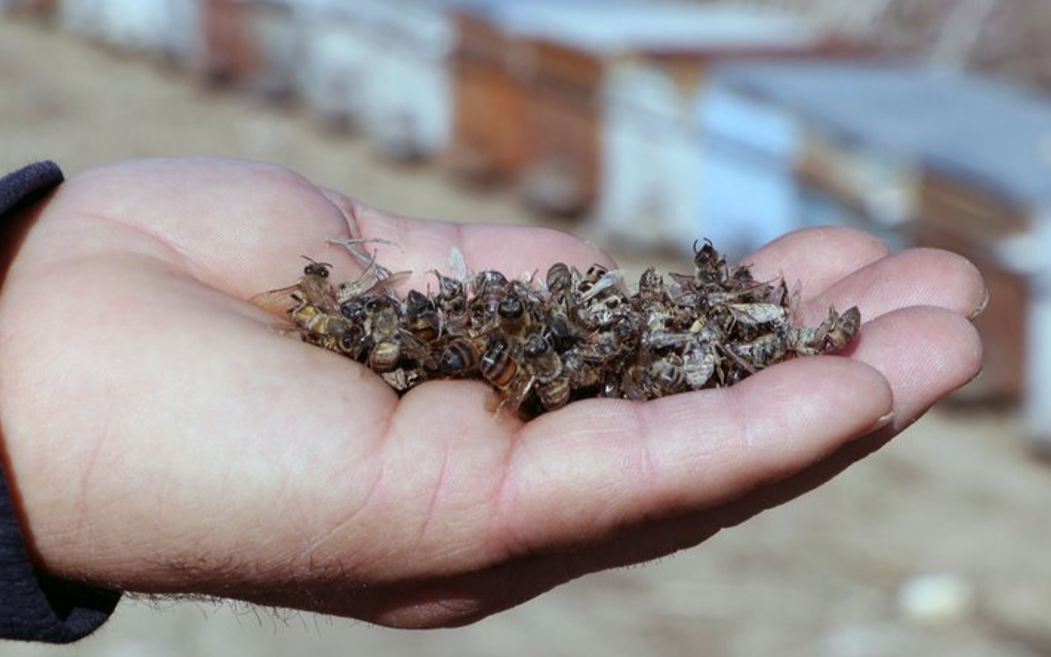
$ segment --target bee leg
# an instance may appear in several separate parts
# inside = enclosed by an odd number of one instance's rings
[[[359,263],[368,267],[375,263],[376,254],[374,250],[371,254],[360,245],[367,244],[385,244],[396,248],[400,251],[403,251],[403,247],[396,242],[380,238],[327,238],[326,243],[332,246],[340,246],[347,250]],[[384,270],[386,268],[379,267]]]

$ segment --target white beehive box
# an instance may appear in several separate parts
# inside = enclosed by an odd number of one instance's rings
[[[690,110],[691,103],[675,80],[660,67],[641,60],[630,60],[614,66],[605,80],[603,97],[602,178],[596,212],[596,221],[599,231],[608,238],[630,242],[641,247],[676,246],[689,249],[693,239],[699,210],[696,183],[701,177],[702,160],[696,123]]]
[[[382,24],[386,3],[381,0],[306,0],[297,8],[296,17],[302,45],[297,74],[297,90],[306,105],[323,120],[335,125],[357,129],[363,128],[370,113],[369,104],[374,96],[373,87],[376,74],[376,61],[385,55],[376,30]]]
[[[447,144],[452,102],[452,83],[447,61],[455,46],[456,30],[443,2],[419,0],[390,0],[384,22],[377,36],[382,38],[384,45],[376,48],[373,59],[375,84],[371,87],[372,97],[365,125],[366,132],[375,142],[383,154],[396,160],[409,160],[427,158],[438,152]]]
[[[781,108],[748,97],[717,85],[707,91],[697,109],[701,134],[698,144],[703,157],[703,171],[693,182],[698,195],[698,213],[694,220],[694,232],[710,239],[729,255],[736,258],[800,225],[798,197],[794,172],[794,164],[803,143],[803,130],[797,117]]]
[[[706,203],[697,224],[721,230],[751,232],[755,225],[738,225],[734,206],[747,208],[772,177],[781,181],[772,216],[779,225],[762,224],[760,229],[772,232],[820,223],[856,225],[889,236],[896,245],[918,245],[947,248],[969,257],[985,275],[992,297],[988,311],[975,320],[985,345],[982,375],[958,395],[959,400],[1021,401],[1034,440],[1051,446],[1051,212],[1051,100],[1015,86],[986,78],[916,67],[834,62],[731,65],[719,70],[713,96],[725,99],[732,120],[722,122],[727,148],[712,152],[702,188],[719,191],[724,201]],[[708,175],[717,158],[720,166],[748,172],[732,188]],[[767,123],[776,129],[758,145],[755,137]],[[784,148],[769,149],[779,138]],[[824,204],[813,202],[814,195],[824,197]],[[758,109],[753,117],[745,108]]]
[[[751,249],[783,231],[803,226],[828,224],[853,225],[876,233],[896,248],[910,241],[908,221],[915,216],[920,157],[920,135],[930,126],[929,110],[909,109],[912,85],[918,84],[904,68],[816,59],[812,62],[731,63],[715,69],[711,86],[699,106],[707,171],[700,186],[703,199],[698,222],[706,231],[739,232],[743,248]],[[766,218],[741,216],[767,212]]]
[[[197,2],[193,0],[64,0],[59,7],[59,20],[63,28],[71,32],[122,50],[154,54],[173,60],[186,62],[197,45],[200,34]]]
[[[640,244],[668,246],[688,251],[697,235],[697,217],[701,215],[699,182],[704,174],[704,154],[700,139],[701,130],[695,107],[702,96],[707,68],[725,58],[797,56],[828,48],[831,42],[818,30],[801,19],[751,8],[705,6],[694,8],[675,22],[682,34],[670,30],[633,48],[643,51],[643,57],[623,57],[612,60],[603,85],[603,172],[597,215],[599,226],[605,233]]]
[[[767,10],[731,6],[662,2],[575,2],[536,6],[523,4],[502,6],[493,19],[515,41],[507,65],[530,90],[523,132],[529,136],[531,150],[520,181],[526,199],[533,207],[558,213],[577,214],[588,211],[598,201],[601,224],[616,232],[651,242],[652,227],[643,235],[641,226],[631,226],[640,207],[654,209],[654,201],[672,208],[688,208],[692,201],[667,185],[655,190],[651,184],[635,184],[637,179],[672,176],[676,169],[695,170],[698,157],[682,145],[693,131],[689,108],[693,95],[691,85],[659,65],[646,66],[645,61],[678,58],[678,69],[687,58],[695,57],[698,70],[704,61],[732,55],[743,56],[760,52],[783,54],[814,50],[825,45],[820,32],[803,19]],[[684,226],[677,214],[685,211],[669,209],[660,219],[667,226]],[[619,156],[619,148],[626,149],[626,159]],[[612,167],[612,177],[607,176],[606,166]]]
[[[388,0],[384,5],[385,11],[377,16],[376,29],[370,31],[374,45],[372,49],[371,95],[364,127],[384,155],[396,160],[426,159],[441,153],[450,141],[455,91],[451,59],[459,39],[455,11],[480,12],[510,0]]]

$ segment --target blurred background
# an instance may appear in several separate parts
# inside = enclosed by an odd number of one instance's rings
[[[961,252],[982,267],[993,299],[979,323],[987,349],[984,374],[882,451],[814,493],[684,553],[647,566],[591,576],[475,626],[448,631],[398,632],[332,618],[225,604],[127,599],[99,634],[68,648],[0,644],[3,656],[334,655],[653,655],[874,657],[891,655],[1034,656],[1051,654],[1051,283],[1051,4],[1044,0],[729,0],[667,2],[592,0],[0,0],[0,170],[8,171],[40,158],[55,159],[69,176],[115,158],[181,154],[227,155],[276,162],[379,207],[426,218],[556,226],[606,245],[630,272],[649,264],[688,271],[691,244],[703,236],[736,256],[800,225],[845,224],[875,232],[896,247],[932,245]]]

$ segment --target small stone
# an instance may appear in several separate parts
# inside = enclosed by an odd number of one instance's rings
[[[973,614],[976,604],[976,594],[973,585],[960,575],[951,573],[935,573],[915,576],[903,583],[898,593],[898,603],[899,609],[904,618],[915,624],[931,626],[938,625],[947,625],[963,621]]]

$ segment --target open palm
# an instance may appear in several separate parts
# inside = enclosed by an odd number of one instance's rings
[[[488,388],[479,382],[445,381],[424,384],[401,398],[361,365],[270,330],[275,318],[245,301],[258,292],[291,284],[299,273],[302,254],[333,263],[336,280],[355,277],[361,266],[324,240],[347,236],[381,238],[403,245],[380,253],[386,267],[415,272],[406,286],[425,287],[427,270],[443,266],[451,246],[460,248],[472,269],[497,268],[510,273],[543,270],[555,260],[583,266],[607,257],[576,238],[549,230],[411,221],[363,206],[284,170],[256,163],[201,159],[127,162],[89,172],[66,183],[30,218],[0,298],[0,419],[6,453],[37,560],[53,574],[131,591],[208,594],[351,616],[400,627],[466,623],[520,602],[584,573],[657,557],[699,543],[722,529],[807,491],[886,442],[940,398],[976,375],[981,345],[967,318],[983,304],[984,286],[971,264],[949,253],[919,249],[891,254],[873,237],[847,229],[813,229],[787,235],[749,258],[758,277],[783,275],[802,285],[801,313],[820,321],[829,306],[859,305],[865,324],[846,355],[795,359],[762,372],[733,388],[684,394],[645,403],[611,400],[580,401],[528,423],[491,413]]]

